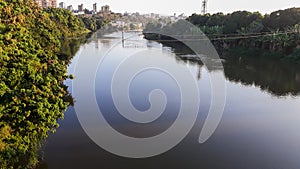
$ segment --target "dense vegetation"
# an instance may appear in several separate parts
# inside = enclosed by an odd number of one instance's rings
[[[116,16],[117,18],[117,15],[112,15],[109,17],[101,17],[97,15],[91,16],[93,17],[83,15],[79,15],[78,17],[83,23],[86,28],[93,32],[100,29],[105,29],[105,27],[109,22],[110,24],[110,21],[115,19]]]
[[[72,100],[67,91],[67,87],[62,83],[65,79],[70,77],[67,73],[67,68],[70,58],[78,49],[80,42],[74,41],[70,44],[67,39],[69,37],[79,36],[90,31],[85,28],[83,21],[64,9],[47,9],[43,10],[37,7],[33,0],[0,0],[0,168],[30,168],[37,164],[37,151],[41,144],[47,137],[49,132],[53,132],[58,125],[57,119],[64,117],[63,113]],[[62,47],[66,49],[62,51]]]
[[[191,23],[200,27],[211,27],[209,28],[217,27],[225,34],[234,34],[243,32],[252,33],[256,33],[274,31],[278,30],[283,31],[300,23],[300,8],[290,8],[290,9],[275,11],[269,15],[267,14],[263,16],[257,12],[252,13],[247,11],[239,11],[231,13],[226,15],[222,13],[217,13],[212,15],[208,14],[204,15],[200,15],[194,14],[187,19]]]
[[[85,32],[89,32],[88,28],[84,25],[83,21],[75,16],[68,10],[63,9],[59,8],[47,8],[43,10],[43,12],[47,13],[49,17],[55,24],[62,34],[62,36],[72,37]]]
[[[217,13],[212,15],[208,14],[202,15],[194,14],[186,20],[201,29],[212,41],[217,48],[234,48],[238,47],[251,48],[256,48],[269,51],[275,51],[286,55],[290,55],[290,59],[296,60],[300,60],[300,56],[295,56],[298,52],[300,44],[300,8],[291,8],[289,9],[276,11],[270,14],[262,15],[257,12],[252,13],[247,11],[239,11],[229,14]],[[162,25],[150,23],[145,30],[160,30],[163,32],[170,30],[177,33],[181,30],[173,30],[178,28],[178,23],[162,27]],[[198,37],[191,37],[196,39]]]
[[[55,22],[58,27],[63,33],[63,35],[65,35],[73,37],[79,34],[90,32],[94,32],[102,28],[112,20],[117,15],[113,15],[110,17],[103,17],[96,15],[81,15],[75,16],[68,10],[67,10],[60,8],[48,8],[44,9],[44,11],[49,14],[50,19]]]
[[[222,13],[217,13],[212,15],[208,14],[204,15],[200,15],[194,14],[187,19],[189,21],[193,24],[205,29],[209,30],[210,29],[214,29],[218,31],[210,33],[217,33],[221,32],[224,34],[232,34],[255,33],[259,33],[279,31],[284,31],[288,30],[292,28],[300,23],[300,8],[291,8],[289,9],[276,11],[271,13],[270,15],[267,14],[263,16],[258,12],[253,13],[246,11],[237,11],[230,14],[225,15]]]

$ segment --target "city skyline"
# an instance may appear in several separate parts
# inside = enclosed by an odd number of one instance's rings
[[[64,2],[68,5],[72,5],[76,8],[78,5],[83,4],[85,8],[89,9],[93,9],[93,4],[96,3],[100,6],[108,5],[111,7],[112,11],[122,13],[127,12],[134,13],[132,12],[147,13],[156,13],[168,15],[179,14],[183,13],[187,15],[190,15],[194,13],[201,13],[201,0],[196,0],[174,1],[171,3],[165,0],[164,1],[160,0],[145,1],[135,0],[128,0],[125,2],[121,2],[118,0],[101,0],[103,1],[96,0],[92,1],[76,0],[70,0],[67,2],[61,0],[57,3]],[[238,2],[234,0],[227,0],[225,4],[223,0],[208,0],[208,13],[218,13],[216,12],[230,13],[239,10],[246,10],[252,12],[259,12],[263,14],[270,13],[277,10],[295,7],[300,7],[300,0],[288,0],[290,1],[282,0],[269,1],[251,0],[244,0]]]

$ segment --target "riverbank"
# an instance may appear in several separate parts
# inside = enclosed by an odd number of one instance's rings
[[[288,60],[290,56],[284,56],[278,52],[259,49],[238,47],[225,50],[218,51],[222,62],[226,79],[233,83],[238,83],[242,84],[246,86],[254,86],[258,87],[262,90],[271,94],[277,97],[287,96],[291,95],[294,96],[298,96],[300,92],[300,82],[299,78],[300,72],[299,65],[295,63],[299,63],[299,60]],[[183,42],[169,41],[157,41],[167,48],[173,48],[169,51],[176,54],[176,59],[190,64],[194,63],[203,66],[201,59],[187,46]],[[200,77],[202,75],[197,75]]]
[[[226,59],[227,57],[240,55],[238,56],[247,56],[250,52],[253,57],[253,53],[256,53],[256,56],[264,57],[268,58],[279,59],[290,62],[299,64],[300,62],[300,48],[297,47],[299,46],[292,46],[288,48],[282,48],[282,50],[275,50],[268,48],[263,48],[257,47],[257,44],[261,44],[261,42],[253,43],[253,45],[249,46],[245,45],[241,45],[242,41],[231,40],[227,41],[221,40],[214,40],[210,41],[218,52],[220,56],[220,57]],[[185,40],[181,41],[177,39],[159,34],[147,33],[143,33],[145,37],[145,39],[150,40],[156,41],[163,44],[164,45],[169,46],[175,48],[182,48],[182,46],[185,46]],[[194,39],[189,39],[189,43],[193,43],[193,40],[195,44],[200,43],[196,38]],[[194,52],[188,49],[186,49],[190,54],[194,53]]]
[[[300,25],[299,27],[300,19],[300,8],[291,8],[289,9],[276,11],[264,16],[257,12],[252,13],[247,11],[239,11],[228,14],[219,13],[211,15],[210,14],[200,15],[194,14],[186,20],[180,20],[172,24],[163,26],[157,23],[149,23],[146,27],[144,31],[145,38],[149,40],[154,40],[163,42],[176,42],[193,41],[197,43],[204,40],[209,40],[215,47],[219,51],[229,51],[233,49],[245,49],[265,51],[275,55],[281,55],[291,61],[295,62],[299,62],[300,58],[299,54],[300,42]],[[176,35],[172,37],[169,35]]]
[[[67,108],[73,101],[63,81],[73,76],[67,74],[67,67],[82,43],[86,42],[86,36],[97,30],[98,27],[92,29],[90,24],[83,22],[93,18],[84,19],[75,16],[69,11],[64,9],[54,8],[41,9],[32,0],[26,1],[0,1],[0,64],[1,68],[0,73],[0,168],[34,168],[38,161],[38,152],[49,133],[54,132],[58,125],[57,120],[62,119]]]

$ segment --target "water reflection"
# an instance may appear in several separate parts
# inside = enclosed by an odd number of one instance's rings
[[[146,50],[160,49],[163,57],[169,57],[178,64],[188,65],[199,82],[201,97],[201,107],[195,126],[187,137],[180,144],[170,151],[159,156],[145,159],[131,159],[119,157],[109,153],[100,148],[89,139],[82,129],[77,119],[74,108],[70,107],[66,113],[65,121],[61,121],[61,126],[56,133],[49,138],[45,150],[45,161],[49,169],[87,168],[136,169],[170,168],[174,169],[189,168],[201,168],[205,169],[216,168],[242,168],[246,169],[261,168],[269,169],[278,168],[288,168],[295,169],[300,168],[300,163],[298,159],[300,152],[299,146],[300,138],[299,132],[300,128],[299,122],[300,118],[299,109],[300,101],[299,96],[299,68],[295,65],[289,64],[276,60],[246,57],[228,58],[223,61],[228,87],[228,95],[227,104],[221,124],[211,139],[204,144],[199,144],[197,140],[207,114],[210,104],[211,95],[209,78],[209,74],[218,71],[217,67],[209,72],[198,59],[193,59],[194,55],[186,47],[173,44],[161,44],[150,41],[139,39],[138,44],[144,43]],[[129,136],[146,137],[158,134],[170,126],[176,116],[179,100],[177,87],[171,84],[167,77],[157,72],[150,72],[145,76],[138,77],[129,90],[132,103],[139,110],[148,109],[147,94],[152,89],[158,87],[163,89],[171,100],[163,117],[154,124],[139,125],[128,122],[120,116],[112,102],[108,80],[116,64],[103,66],[103,71],[97,75],[96,84],[96,90],[97,100],[105,117],[116,130]],[[90,41],[85,48],[81,48],[81,54],[88,59],[100,56],[99,49],[106,51],[121,40],[119,33],[104,37],[100,36]],[[119,43],[109,58],[115,61],[133,52],[138,52],[141,48],[124,48]],[[76,64],[76,56],[73,64]],[[272,97],[274,96],[286,96],[284,97]]]
[[[296,76],[296,81],[299,82],[300,82],[300,73],[297,73]]]
[[[296,96],[300,94],[300,84],[299,80],[300,70],[300,66],[297,64],[289,63],[278,59],[266,58],[258,56],[248,57],[250,56],[230,56],[232,57],[227,57],[223,60],[223,64],[226,78],[232,82],[241,83],[246,86],[250,86],[254,85],[261,88],[262,90],[266,91],[275,96],[284,96],[291,95]],[[185,62],[198,64],[200,67],[203,65],[199,57],[195,56],[191,50],[185,46],[179,43],[164,43],[164,45],[168,47],[172,47],[174,53],[176,53],[176,59],[185,61]]]
[[[243,57],[239,58],[234,57],[228,58],[224,64],[225,73],[227,78],[231,81],[241,83],[244,85],[254,85],[259,87],[263,90],[268,92],[276,96],[282,96],[291,95],[296,96],[300,94],[300,83],[299,79],[300,69],[299,65],[295,64],[285,63],[279,60],[266,59],[255,57]]]

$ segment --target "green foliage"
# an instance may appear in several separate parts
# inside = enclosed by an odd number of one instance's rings
[[[262,18],[261,14],[257,13],[253,13],[246,11],[237,11],[227,15],[224,24],[224,30],[223,30],[225,34],[231,34],[238,33],[236,32],[242,28],[245,28],[249,26],[250,24],[259,19]]]
[[[237,34],[242,32],[243,33],[247,32],[248,33],[254,33],[261,32],[264,28],[263,24],[262,23],[262,18],[263,18],[261,14],[257,12],[252,13],[247,11],[237,11],[230,14],[225,15],[222,13],[218,13],[211,15],[210,14],[200,15],[194,14],[188,18],[187,19],[188,21],[197,26],[206,34],[210,35],[213,34],[220,34],[218,35],[227,34]]]
[[[144,32],[153,32],[160,31],[162,27],[162,24],[157,22],[149,22],[145,27]]]
[[[82,19],[75,16],[68,10],[60,8],[47,8],[43,10],[45,11],[43,12],[47,13],[51,20],[55,22],[60,31],[62,32],[62,36],[67,37],[73,37],[78,35],[79,34],[86,33],[90,31],[88,30],[94,31],[94,29],[90,29],[91,26],[85,23]]]
[[[255,20],[246,27],[243,27],[239,30],[236,31],[240,34],[251,34],[260,33],[264,28],[264,26],[261,19],[257,19],[259,20]]]
[[[273,51],[286,55],[291,54],[295,48],[300,46],[300,29],[299,25],[300,21],[300,8],[291,8],[284,10],[276,11],[268,15],[262,16],[259,12],[237,11],[229,14],[217,13],[212,15],[208,14],[202,15],[193,14],[186,19],[197,27],[211,39],[216,48],[225,49],[240,47],[262,49],[262,50]],[[179,20],[176,23],[162,27],[155,25],[151,23],[146,26],[145,33],[145,38],[153,40],[157,39],[160,40],[165,36],[158,36],[154,34],[147,34],[148,29],[166,32],[170,32],[176,35],[182,35],[182,38],[193,39],[197,40],[197,37],[189,36],[191,37],[183,37],[186,33],[180,31],[186,31],[181,28],[180,24],[185,24]]]
[[[209,17],[209,18],[206,23],[207,26],[212,27],[218,26],[220,27],[224,25],[225,18],[226,16],[222,13],[218,13],[214,14],[210,16]]]
[[[193,24],[200,27],[206,26],[210,27],[217,26],[223,27],[224,34],[235,34],[244,29],[248,29],[249,32],[257,33],[262,32],[270,31],[274,31],[278,30],[283,31],[290,27],[300,23],[300,8],[288,8],[290,9],[276,11],[268,15],[263,16],[258,12],[238,11],[225,15],[223,13],[219,13],[211,15],[210,14],[200,15],[194,14],[187,19],[189,21]]]
[[[196,14],[192,14],[188,19],[187,17],[187,21],[188,21],[197,26],[206,26],[207,24],[208,19],[209,21],[210,15],[211,14],[200,15]]]
[[[87,17],[83,15],[82,16],[78,16],[79,19],[81,20],[85,27],[91,31],[96,31],[98,28],[96,19],[91,17]]]
[[[270,14],[271,15],[266,15],[264,18],[263,23],[267,29],[272,30],[276,30],[278,29],[282,31],[286,29],[288,27],[290,27],[300,23],[300,8],[288,8],[290,9],[276,11]]]
[[[213,34],[218,35],[223,34],[223,27],[221,26],[201,26],[200,28],[203,33],[210,35],[215,35]]]
[[[98,31],[96,30],[102,29],[106,26],[113,20],[117,18],[118,18],[118,16],[114,14],[112,14],[107,16],[93,15],[79,15],[76,17],[88,31],[93,32]]]
[[[58,125],[57,120],[64,117],[63,113],[71,101],[66,101],[66,97],[70,97],[63,82],[68,77],[67,72],[67,65],[71,55],[75,53],[79,45],[75,44],[71,46],[66,45],[60,41],[66,37],[79,35],[86,31],[81,21],[66,10],[48,8],[44,10],[40,9],[32,0],[0,0],[0,105],[0,168],[30,168],[37,164],[37,157],[36,153],[41,144],[47,137],[49,132],[54,132]],[[61,53],[61,48],[68,46],[69,53]]]

